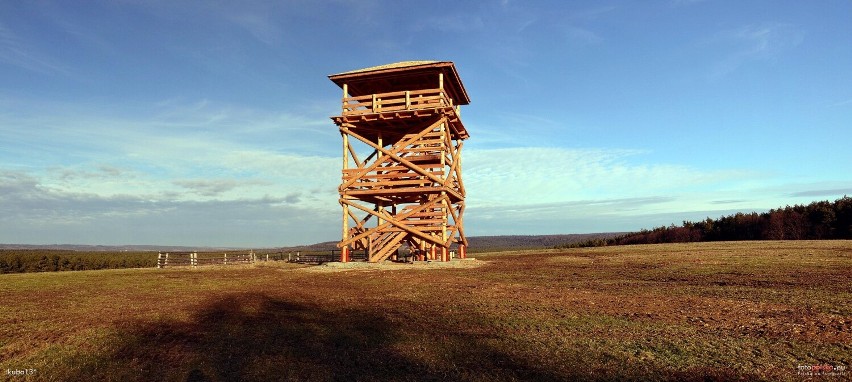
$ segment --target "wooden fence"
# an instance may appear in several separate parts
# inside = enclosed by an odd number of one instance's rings
[[[220,265],[249,264],[257,262],[278,261],[305,263],[322,263],[336,261],[340,261],[340,250],[304,252],[298,251],[282,252],[256,253],[252,250],[247,253],[230,253],[188,252],[158,252],[157,268],[181,266],[188,266],[195,267],[203,265]],[[362,251],[352,251],[351,260],[365,260],[367,255]]]
[[[269,261],[282,261],[302,263],[320,263],[340,261],[341,255],[340,250],[304,252],[274,252],[258,254],[252,250],[247,253],[235,253],[183,252],[158,252],[157,268],[181,266],[223,265],[246,264]],[[350,261],[366,261],[367,257],[366,251],[350,251]],[[411,255],[397,252],[398,256],[401,260],[407,261]]]
[[[190,266],[195,267],[201,265],[223,265],[246,264],[255,263],[257,255],[252,250],[248,253],[225,253],[219,254],[191,252],[158,252],[157,268],[162,268],[176,266]]]

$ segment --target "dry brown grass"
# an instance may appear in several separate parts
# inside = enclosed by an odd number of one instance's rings
[[[613,247],[477,256],[488,261],[482,267],[454,269],[360,269],[356,272],[302,272],[302,266],[241,266],[198,269],[145,269],[0,275],[0,369],[36,369],[30,380],[598,380],[803,380],[797,373],[798,365],[848,365],[852,359],[852,242],[848,241],[709,243]]]

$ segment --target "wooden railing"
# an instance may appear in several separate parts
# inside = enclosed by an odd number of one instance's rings
[[[376,94],[353,97],[344,97],[342,107],[344,116],[411,110],[425,109],[449,106],[453,107],[453,100],[447,96],[445,92],[441,89],[424,89],[426,90],[402,91]]]

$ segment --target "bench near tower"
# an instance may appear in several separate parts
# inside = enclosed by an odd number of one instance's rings
[[[366,250],[368,262],[383,261],[395,255],[400,248],[406,246],[419,259],[450,261],[450,246],[458,246],[458,256],[464,259],[467,245],[463,225],[465,190],[462,178],[461,151],[468,134],[460,118],[460,106],[469,104],[469,98],[453,63],[444,61],[408,61],[356,70],[328,76],[343,92],[341,115],[332,117],[343,138],[342,182],[339,187],[340,203],[343,209],[342,240],[338,245],[341,249],[341,261],[348,262],[351,250]]]

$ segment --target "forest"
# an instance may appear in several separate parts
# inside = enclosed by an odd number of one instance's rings
[[[51,250],[23,249],[5,249],[0,251],[0,274],[9,273],[43,272],[56,271],[109,269],[152,267],[156,266],[157,258],[157,252],[117,252],[95,251]]]
[[[852,197],[845,196],[832,202],[826,201],[816,201],[806,205],[787,206],[761,213],[738,213],[714,219],[708,218],[702,221],[684,221],[682,225],[661,226],[650,230],[645,229],[606,239],[593,239],[577,243],[566,243],[556,248],[591,247],[617,245],[720,241],[765,240],[809,240],[832,239],[852,239]]]

